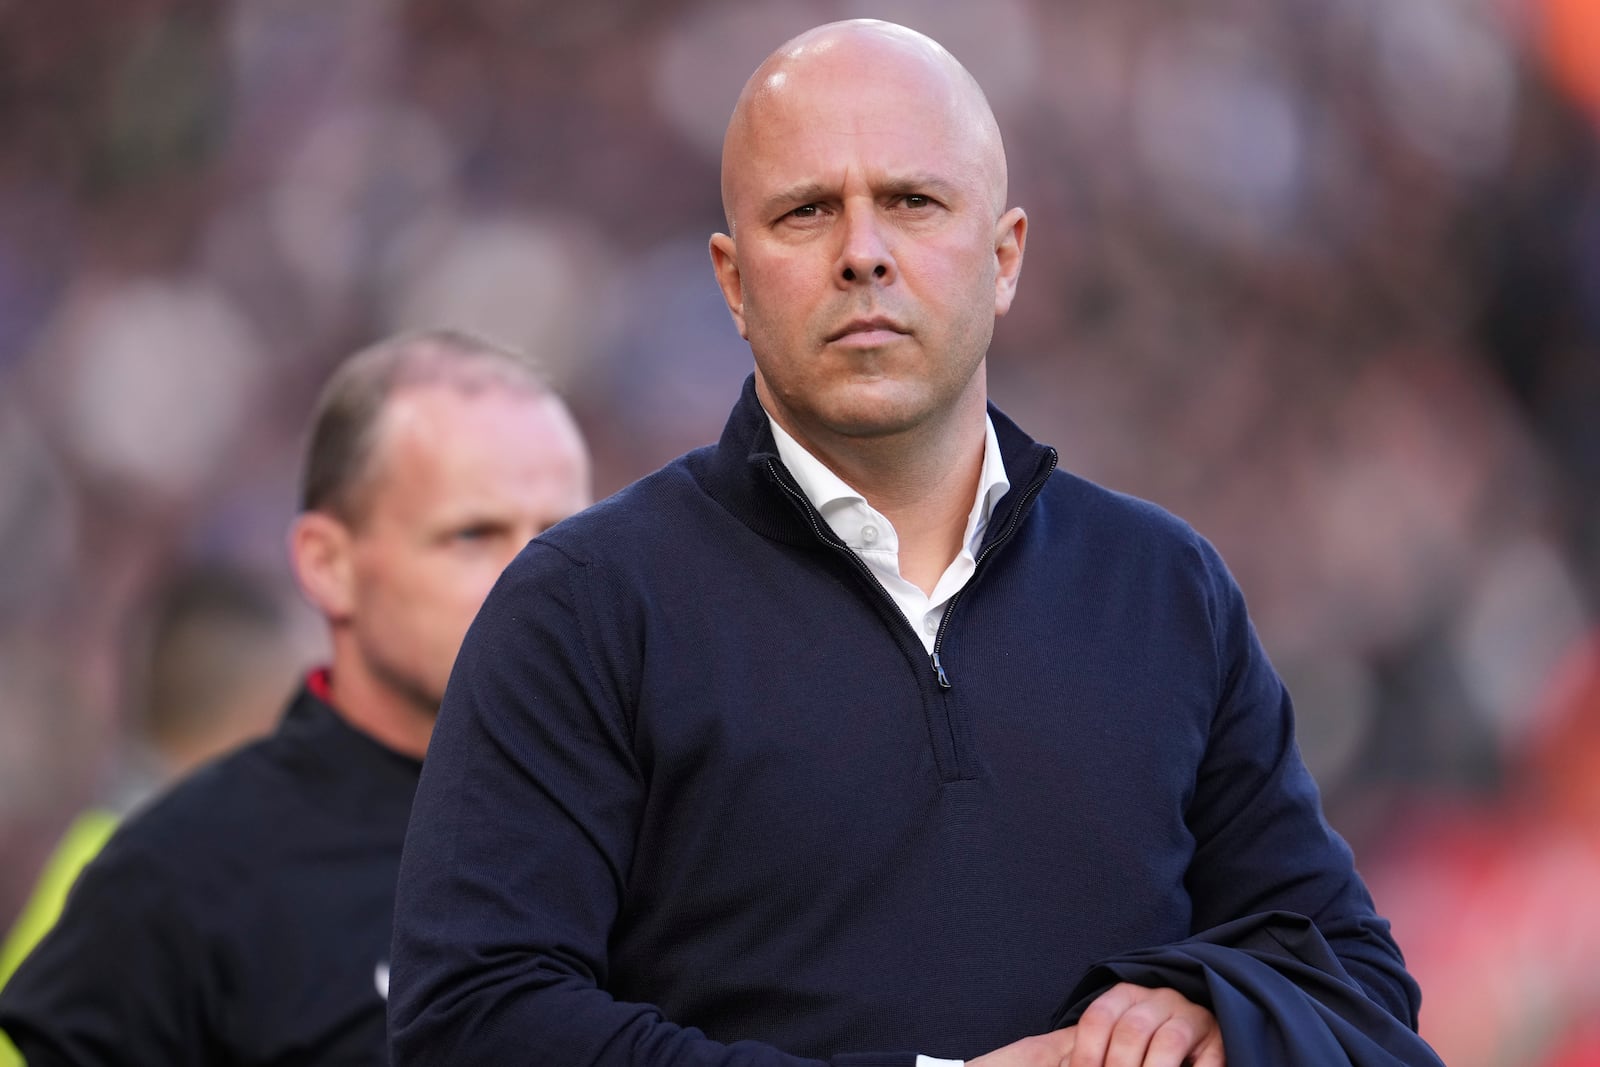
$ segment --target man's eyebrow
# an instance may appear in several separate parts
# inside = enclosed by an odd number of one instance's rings
[[[830,189],[821,182],[807,181],[777,191],[761,200],[760,218],[772,218],[795,207],[826,199],[831,195]]]
[[[770,219],[796,207],[829,199],[837,195],[834,187],[818,181],[806,181],[780,190],[761,200],[761,218]],[[884,179],[874,185],[875,196],[894,196],[916,194],[926,194],[942,200],[951,199],[958,187],[956,182],[930,174],[913,174]]]
[[[921,194],[930,195],[942,200],[947,200],[954,196],[959,186],[956,182],[930,174],[921,174],[898,177],[884,181],[879,188],[880,195],[900,195]]]

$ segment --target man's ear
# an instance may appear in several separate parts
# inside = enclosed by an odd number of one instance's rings
[[[743,308],[742,281],[737,263],[736,242],[727,234],[715,233],[710,240],[709,250],[716,278],[736,327],[741,337],[748,340]]]
[[[346,621],[355,611],[355,597],[351,533],[348,527],[334,516],[309,510],[298,515],[292,523],[289,534],[289,555],[298,582],[305,596],[331,623]]]
[[[1014,298],[1023,260],[1027,228],[1027,217],[1021,207],[1014,207],[1001,216],[996,229],[996,247],[997,267],[995,301],[995,312],[998,317],[1006,314]]]

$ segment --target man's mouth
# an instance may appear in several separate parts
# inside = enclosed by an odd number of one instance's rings
[[[908,331],[895,320],[882,316],[872,316],[852,319],[826,337],[828,344],[843,342],[854,345],[868,346],[886,344],[906,335]]]

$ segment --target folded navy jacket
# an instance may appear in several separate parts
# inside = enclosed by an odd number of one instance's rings
[[[1053,1029],[1074,1024],[1095,997],[1119,982],[1176,989],[1188,999],[1209,1008],[1219,1022],[1229,1067],[1443,1067],[1442,1061],[1415,1031],[1361,991],[1308,917],[1275,910],[1242,918],[1170,945],[1135,951],[1100,962],[1087,973],[1052,1019]]]

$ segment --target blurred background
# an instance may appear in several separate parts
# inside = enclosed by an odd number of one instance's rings
[[[1005,0],[905,3],[475,0],[88,0],[0,5],[0,929],[67,823],[137,764],[152,605],[198,569],[246,571],[281,596],[282,640],[260,641],[285,697],[322,636],[290,584],[283,548],[307,407],[335,360],[401,327],[458,325],[529,349],[550,367],[594,443],[601,494],[716,436],[751,364],[712,280],[705,242],[720,227],[719,138],[740,84],[763,55],[793,32],[830,19],[870,14],[918,27],[946,43],[986,87],[1008,141],[1014,202],[1032,219],[1021,291],[989,358],[992,397],[1076,472],[1169,507],[1217,543],[1245,589],[1265,644],[1296,695],[1303,751],[1424,988],[1423,1031],[1452,1067],[1600,1064],[1600,252],[1600,5],[1590,0]],[[198,642],[191,663],[238,655]]]

